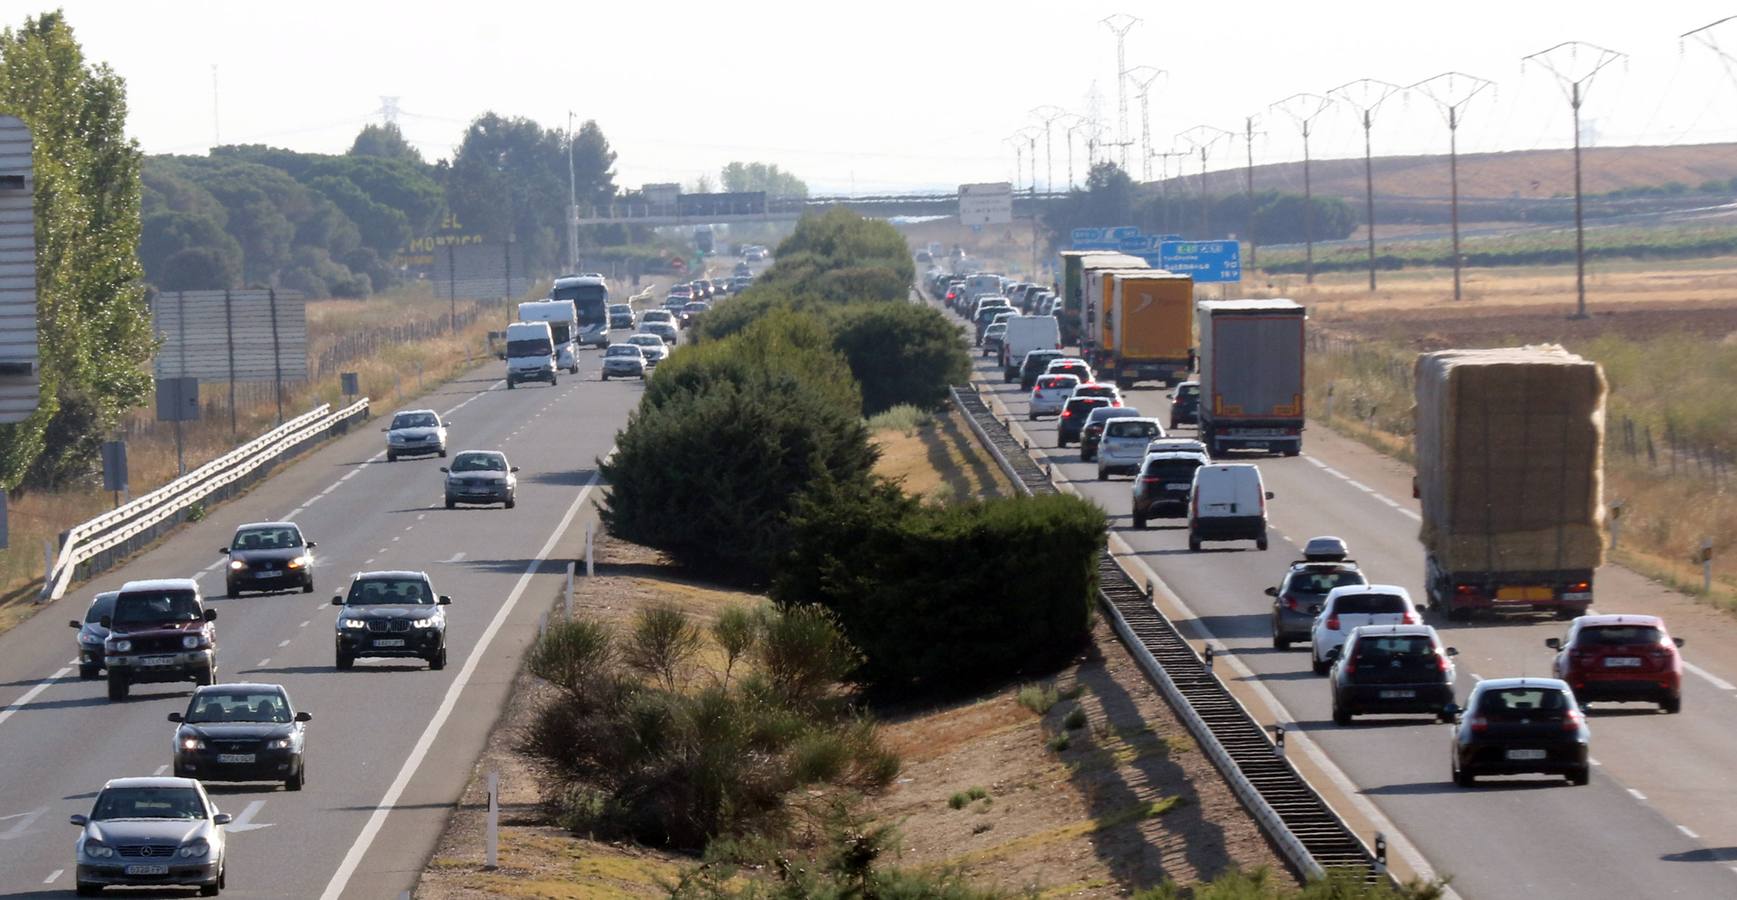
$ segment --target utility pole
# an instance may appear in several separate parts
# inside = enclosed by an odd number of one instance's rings
[[[1415,90],[1433,102],[1442,110],[1450,132],[1450,211],[1454,281],[1454,301],[1462,300],[1462,261],[1457,204],[1457,128],[1462,120],[1465,107],[1480,92],[1494,86],[1494,82],[1462,73],[1449,71],[1410,85],[1406,91]]]
[[[1401,90],[1399,86],[1375,79],[1362,78],[1329,90],[1327,96],[1343,102],[1359,113],[1365,135],[1366,222],[1367,228],[1369,289],[1373,294],[1377,285],[1375,249],[1375,218],[1373,198],[1372,163],[1372,126],[1374,115],[1383,103]]]
[[[1053,166],[1051,136],[1051,127],[1057,120],[1069,115],[1066,111],[1052,105],[1035,107],[1031,112],[1043,125],[1045,141],[1045,151],[1046,173],[1045,185],[1046,193],[1053,192]]]
[[[213,147],[221,146],[218,67],[215,63],[211,66],[212,78],[213,139]]]
[[[1246,170],[1246,187],[1248,202],[1246,221],[1247,242],[1249,251],[1249,269],[1253,270],[1258,265],[1255,228],[1256,214],[1256,205],[1254,187],[1253,141],[1256,134],[1254,127],[1255,117],[1251,115],[1245,118]]]
[[[567,219],[568,255],[568,272],[577,273],[579,269],[578,260],[578,210],[576,200],[576,185],[574,159],[573,126],[574,113],[570,110],[567,133],[567,144],[569,168],[569,182],[570,194]]]
[[[1152,157],[1158,160],[1160,165],[1159,175],[1160,203],[1162,208],[1161,219],[1161,227],[1167,232],[1170,227],[1171,204],[1168,199],[1167,184],[1169,179],[1168,172],[1168,160],[1172,158],[1182,158],[1190,155],[1185,151],[1160,151],[1152,153]],[[1179,178],[1181,171],[1181,164],[1179,163]]]
[[[1304,218],[1305,244],[1305,268],[1306,282],[1312,284],[1314,275],[1312,246],[1314,214],[1310,176],[1311,166],[1309,143],[1313,120],[1326,110],[1331,102],[1327,97],[1301,91],[1273,104],[1268,108],[1286,113],[1300,129],[1304,154],[1303,166],[1305,195]]]
[[[1624,53],[1584,42],[1568,41],[1522,58],[1522,70],[1527,62],[1533,62],[1541,66],[1555,78],[1569,101],[1573,112],[1576,249],[1577,277],[1577,309],[1573,319],[1587,319],[1584,272],[1584,241],[1580,119],[1581,106],[1596,74],[1610,64],[1628,59]]]
[[[1194,126],[1176,135],[1176,139],[1188,144],[1191,150],[1199,153],[1201,165],[1200,183],[1201,229],[1199,240],[1207,240],[1211,234],[1209,218],[1210,209],[1207,190],[1207,162],[1212,147],[1220,141],[1233,139],[1234,135],[1230,132],[1213,126],[1203,124]]]
[[[1022,143],[1025,134],[1021,131],[1017,131],[1003,139],[1007,143],[1011,144],[1015,152],[1016,160],[1015,176],[1012,185],[1013,191],[1017,192],[1019,188],[1020,176],[1023,166],[1023,159],[1024,147]]]
[[[1125,64],[1125,38],[1128,31],[1142,21],[1138,17],[1119,13],[1107,17],[1100,21],[1116,35],[1117,49],[1116,53],[1118,118],[1117,143],[1121,150],[1120,164],[1125,172],[1127,168],[1127,147],[1131,142],[1128,135],[1128,116],[1126,88],[1129,73]]]
[[[1142,181],[1150,182],[1151,178],[1151,141],[1149,107],[1149,94],[1151,85],[1161,77],[1167,78],[1168,71],[1154,67],[1142,65],[1129,71],[1128,77],[1138,87],[1137,96],[1140,105],[1141,119],[1141,139]]]
[[[1067,143],[1067,187],[1070,192],[1075,186],[1073,159],[1074,133],[1090,125],[1090,120],[1084,116],[1074,113],[1068,113],[1064,118],[1073,120],[1065,129],[1065,135]]]
[[[1681,49],[1686,49],[1687,42],[1691,39],[1712,51],[1716,56],[1729,77],[1737,83],[1737,56],[1722,48],[1717,41],[1714,29],[1729,22],[1737,21],[1737,16],[1729,16],[1680,35]]]

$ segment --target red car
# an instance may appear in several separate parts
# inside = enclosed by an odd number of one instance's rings
[[[1558,651],[1552,666],[1553,675],[1569,684],[1582,707],[1593,701],[1633,701],[1657,703],[1665,713],[1678,713],[1681,708],[1682,661],[1678,650],[1685,642],[1670,637],[1661,618],[1648,615],[1590,615],[1574,618],[1566,639],[1548,638],[1545,646]]]

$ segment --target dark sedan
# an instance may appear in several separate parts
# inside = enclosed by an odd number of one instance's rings
[[[417,658],[426,660],[432,670],[444,669],[448,657],[444,639],[446,622],[442,607],[451,603],[450,597],[436,594],[426,573],[415,571],[381,571],[356,574],[346,594],[333,596],[333,605],[342,607],[336,626],[336,668],[349,670],[358,657]]]
[[[1504,678],[1483,680],[1473,690],[1463,711],[1450,706],[1448,712],[1457,717],[1450,749],[1453,779],[1458,786],[1471,787],[1479,776],[1539,773],[1566,776],[1574,786],[1589,783],[1589,729],[1574,695],[1565,681],[1542,678]]]
[[[300,791],[305,781],[305,724],[312,718],[308,712],[295,712],[284,687],[271,684],[230,683],[197,688],[185,713],[168,713],[168,721],[180,723],[174,742],[173,772],[176,776],[211,781],[236,782],[282,781],[288,791]]]
[[[220,553],[229,557],[226,573],[227,596],[235,597],[246,591],[272,591],[298,588],[305,593],[314,591],[314,559],[311,552],[317,545],[306,540],[295,524],[287,522],[247,523],[239,527],[229,545],[219,549]]]
[[[1177,385],[1171,396],[1172,400],[1170,416],[1170,427],[1174,428],[1181,424],[1197,424],[1200,395],[1200,388],[1198,382],[1186,381]]]
[[[109,634],[109,629],[102,624],[104,618],[111,617],[119,591],[99,592],[89,607],[82,622],[75,618],[68,623],[79,632],[77,636],[79,672],[81,680],[95,680],[105,666],[104,643]]]
[[[1444,647],[1434,629],[1426,624],[1360,626],[1352,631],[1331,672],[1333,720],[1338,725],[1349,725],[1355,715],[1387,713],[1427,714],[1451,722],[1450,708],[1454,697],[1455,667],[1450,659],[1458,653],[1453,647]]]

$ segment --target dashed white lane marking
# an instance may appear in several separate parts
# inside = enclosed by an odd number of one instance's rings
[[[377,554],[381,554],[386,552],[388,548],[382,547],[376,551]]]
[[[1484,677],[1476,673],[1470,673],[1470,677],[1476,682],[1481,682]]]
[[[365,462],[362,466],[357,468],[346,474],[339,479],[339,484],[356,476],[367,464]]]
[[[300,623],[298,627],[304,628],[311,624],[311,620],[305,620]]]
[[[414,528],[414,524],[406,526],[403,530],[407,532]]]
[[[261,668],[267,666],[271,660],[270,658],[264,658],[255,666]]]
[[[427,513],[422,513],[417,515],[417,521],[421,521],[427,518]]]
[[[1416,511],[1408,508],[1398,502],[1351,478],[1342,472],[1306,454],[1303,458],[1323,471],[1345,482],[1349,485],[1371,496],[1410,519],[1421,522],[1421,515]]]
[[[365,561],[365,565],[372,564],[375,560],[375,558],[370,558]]]
[[[1589,757],[1588,760],[1589,765],[1596,767],[1600,767],[1602,765],[1601,762],[1594,758]]]
[[[286,639],[278,643],[279,648],[286,647],[291,643],[290,639]]]
[[[64,873],[65,869],[55,869],[48,877],[44,879],[43,884],[52,884]]]
[[[28,704],[48,687],[72,671],[72,666],[60,668],[46,679],[38,683],[13,703],[0,712],[0,723],[3,723],[20,709]]]
[[[395,536],[391,538],[391,542],[398,542],[401,540],[401,536]]]
[[[167,773],[171,765],[165,764],[159,766],[155,771],[154,775],[161,776]]]
[[[1692,839],[1699,839],[1699,835],[1688,827],[1681,825],[1676,825],[1677,829],[1686,836]]]
[[[1684,659],[1683,666],[1692,673],[1706,680],[1716,688],[1723,691],[1737,691],[1737,686]]]
[[[301,513],[305,511],[308,505],[319,498],[316,497],[287,513],[283,518],[287,521],[292,521]]]
[[[1626,788],[1627,791],[1634,799],[1645,802],[1647,798],[1645,794],[1638,790],[1633,788]]]

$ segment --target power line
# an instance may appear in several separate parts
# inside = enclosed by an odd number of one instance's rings
[[[1128,31],[1143,20],[1131,15],[1118,13],[1107,17],[1100,21],[1116,35],[1116,47],[1118,120],[1117,145],[1121,151],[1121,166],[1126,172],[1127,166],[1127,147],[1131,142],[1128,135],[1128,115],[1126,89],[1127,78],[1129,73],[1125,63],[1125,39]]]
[[[1221,141],[1233,140],[1235,136],[1232,132],[1213,126],[1203,124],[1194,126],[1177,134],[1176,139],[1188,144],[1191,151],[1198,151],[1201,163],[1200,188],[1201,212],[1201,240],[1210,236],[1209,208],[1206,179],[1208,158],[1212,148]]]
[[[1313,120],[1323,113],[1330,105],[1331,101],[1325,96],[1300,91],[1273,104],[1268,108],[1284,113],[1299,127],[1302,136],[1304,155],[1303,165],[1305,202],[1304,209],[1305,255],[1305,268],[1306,282],[1312,284],[1314,275],[1312,246],[1314,213],[1310,177],[1310,164],[1309,142]]]
[[[1129,71],[1128,78],[1137,85],[1141,116],[1142,181],[1151,181],[1151,140],[1149,106],[1149,93],[1151,85],[1161,77],[1168,78],[1168,71],[1154,67],[1142,65]]]
[[[1496,85],[1492,81],[1458,72],[1448,71],[1408,86],[1407,92],[1415,91],[1436,104],[1443,114],[1450,132],[1450,214],[1452,237],[1452,259],[1454,274],[1454,300],[1462,299],[1461,276],[1462,265],[1459,234],[1457,176],[1457,132],[1464,109],[1479,93]]]

